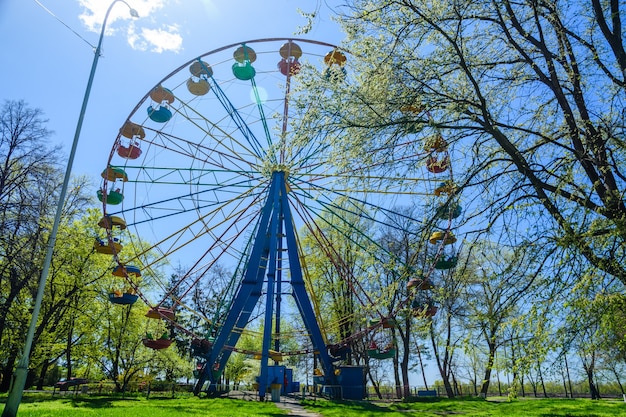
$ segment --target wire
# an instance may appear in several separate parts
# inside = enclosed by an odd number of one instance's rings
[[[65,23],[59,18],[51,11],[43,5],[40,1],[36,0],[34,0],[37,4],[52,16],[58,21],[71,31],[77,36],[90,46],[91,46],[91,48],[95,50],[97,48],[84,38],[78,33]]]

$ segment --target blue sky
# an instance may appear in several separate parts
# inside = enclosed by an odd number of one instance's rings
[[[93,178],[94,189],[98,184],[119,128],[146,92],[174,69],[191,59],[213,49],[233,43],[260,38],[293,36],[308,21],[297,11],[311,12],[319,8],[321,12],[311,33],[297,36],[337,44],[344,38],[337,24],[330,20],[327,3],[307,0],[127,0],[128,4],[139,12],[139,19],[133,19],[123,2],[116,3],[109,17],[102,55],[99,62],[84,121],[73,169],[73,175],[86,175]],[[2,100],[24,100],[32,107],[41,108],[49,122],[47,127],[53,131],[52,143],[63,145],[64,156],[69,152],[93,58],[93,47],[97,44],[105,11],[112,2],[103,0],[0,0],[0,59]]]

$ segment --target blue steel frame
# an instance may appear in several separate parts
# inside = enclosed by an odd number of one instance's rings
[[[262,294],[266,281],[266,300],[265,323],[271,323],[264,327],[259,385],[259,397],[263,402],[267,389],[269,352],[272,340],[272,320],[276,314],[275,321],[277,332],[280,331],[280,311],[282,277],[278,266],[282,253],[287,253],[290,271],[290,284],[297,307],[311,340],[314,351],[325,373],[325,384],[334,384],[334,368],[304,283],[293,220],[287,196],[286,175],[284,171],[275,171],[272,176],[267,199],[261,213],[255,238],[243,277],[223,325],[219,328],[211,351],[205,356],[206,360],[199,374],[194,393],[198,394],[208,381],[207,393],[217,392],[217,384],[232,351],[238,340]],[[279,342],[275,341],[274,349],[279,348]]]

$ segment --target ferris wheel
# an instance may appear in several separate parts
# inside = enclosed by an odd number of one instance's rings
[[[336,162],[332,141],[311,134],[306,127],[313,115],[306,104],[325,96],[310,96],[301,78],[331,85],[350,82],[350,54],[332,44],[304,39],[276,38],[247,41],[218,48],[181,65],[150,90],[131,112],[112,145],[98,195],[104,209],[100,225],[107,236],[96,241],[95,250],[112,256],[116,264],[112,274],[125,280],[126,289],[110,292],[111,302],[131,305],[140,298],[148,307],[148,316],[189,337],[192,353],[199,358],[196,391],[214,389],[232,352],[246,353],[261,360],[259,395],[264,398],[270,363],[289,355],[315,353],[326,382],[334,382],[336,363],[343,358],[350,340],[328,340],[326,319],[321,316],[318,296],[310,277],[315,274],[312,258],[320,259],[341,277],[372,320],[353,339],[392,322],[393,311],[382,312],[378,306],[386,301],[380,288],[365,287],[357,275],[372,274],[365,266],[355,273],[340,247],[348,242],[371,263],[389,258],[389,252],[376,238],[381,230],[401,229],[406,222],[422,223],[429,217],[441,219],[431,238],[433,260],[416,275],[414,269],[399,266],[399,283],[409,289],[407,298],[398,308],[409,306],[418,314],[432,316],[434,307],[425,296],[432,270],[453,268],[456,259],[444,249],[455,242],[451,229],[452,220],[461,213],[451,175],[447,144],[439,133],[424,143],[409,135],[398,148],[384,151],[401,154],[406,167],[402,173],[381,170],[376,158],[356,170]],[[311,343],[288,352],[281,343],[285,324],[299,328]],[[441,199],[440,207],[432,213],[408,213],[400,208],[414,203],[414,199]],[[208,282],[216,296],[209,309],[197,308],[198,287]],[[263,346],[255,352],[238,346],[242,335],[254,327]],[[172,342],[172,330],[159,337],[146,337],[143,344],[154,349],[167,348]],[[212,283],[217,271],[228,271],[228,279]],[[387,357],[381,349],[372,347],[373,358]],[[408,107],[401,111],[419,113],[420,108]]]

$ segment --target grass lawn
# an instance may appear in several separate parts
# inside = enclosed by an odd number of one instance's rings
[[[371,417],[376,416],[397,417],[415,416],[426,417],[457,416],[488,417],[577,417],[626,416],[626,403],[621,400],[607,400],[593,401],[586,399],[521,399],[511,402],[504,398],[493,398],[486,400],[477,398],[453,399],[431,399],[410,403],[379,404],[373,403],[332,403],[320,401],[307,401],[305,406],[308,410],[317,412],[325,417]]]
[[[212,399],[192,397],[169,399],[122,398],[106,397],[67,396],[51,398],[51,396],[41,397],[25,397],[19,407],[18,412],[18,417],[54,417],[58,416],[79,417],[203,417],[211,416],[220,417],[275,417],[287,415],[285,411],[279,409],[272,403],[264,403],[224,398]]]
[[[509,403],[505,398],[485,399],[432,399],[410,403],[332,402],[321,400],[307,400],[304,404],[305,408],[326,417],[372,417],[376,416],[395,417],[419,416],[424,417],[460,416],[525,417],[577,417],[626,416],[626,404],[621,400],[607,400],[594,401],[583,399],[520,399]],[[37,396],[25,396],[18,413],[18,417],[52,417],[57,416],[80,417],[94,416],[111,417],[207,417],[277,417],[286,415],[286,411],[277,408],[275,404],[226,398],[211,399],[192,397],[181,397],[173,399],[161,398],[122,398],[91,396],[74,396],[52,397],[48,394]],[[5,396],[0,401],[7,401]]]

